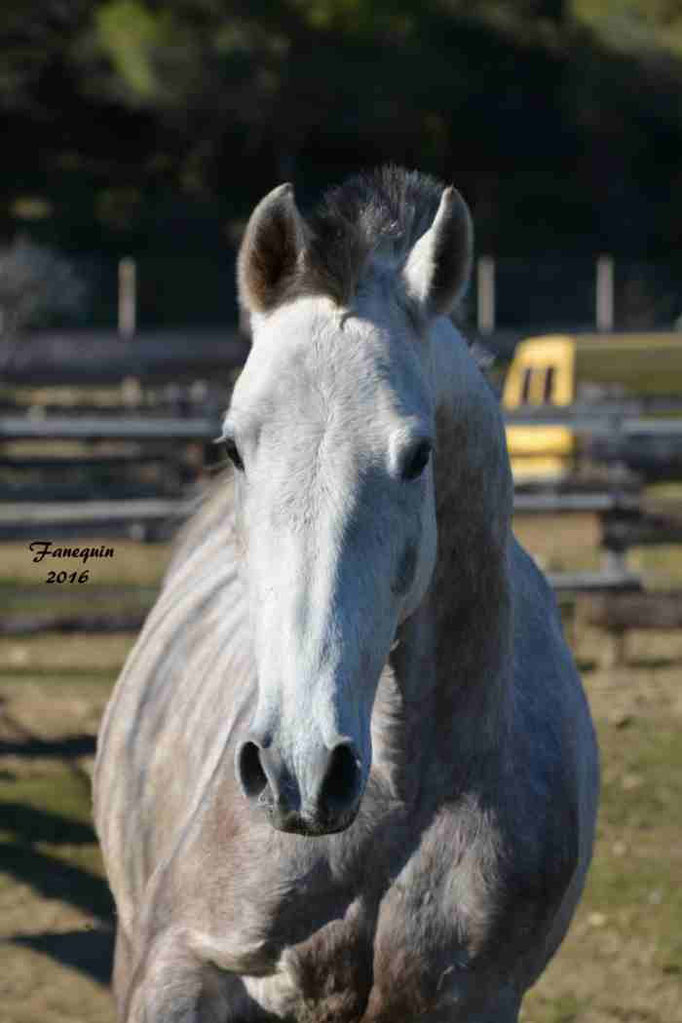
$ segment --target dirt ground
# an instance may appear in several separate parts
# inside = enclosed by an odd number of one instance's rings
[[[89,774],[97,725],[112,679],[112,666],[130,640],[118,636],[91,653],[91,665],[86,657],[93,640],[75,638],[72,655],[80,668],[41,676],[47,643],[36,653],[16,641],[0,644],[0,660],[20,662],[0,683],[0,798],[3,804],[0,853],[1,1023],[113,1023],[113,1011],[107,987],[112,947],[112,909],[89,817]],[[592,669],[602,639],[597,635],[582,637],[578,653],[600,734],[604,766],[604,796],[597,851],[587,893],[570,934],[559,955],[526,1002],[523,1020],[544,1023],[643,1021],[650,1023],[682,1023],[682,753],[682,742],[682,637],[634,637],[630,664],[616,673]]]
[[[90,820],[90,771],[98,722],[110,687],[111,678],[78,678],[77,682],[19,675],[4,677],[0,689],[0,961],[0,1023],[110,1023],[114,1018],[108,986],[112,950],[113,922],[112,906]],[[15,657],[21,660],[24,647],[14,644]]]
[[[48,636],[0,639],[0,1023],[115,1023],[108,986],[113,938],[113,911],[90,818],[90,774],[99,715],[133,636]],[[682,1023],[682,633],[631,633],[628,643],[628,665],[607,671],[600,666],[604,635],[584,630],[577,637],[576,653],[598,728],[603,762],[603,791],[597,847],[586,894],[567,940],[536,988],[528,995],[522,1012],[526,1023]]]

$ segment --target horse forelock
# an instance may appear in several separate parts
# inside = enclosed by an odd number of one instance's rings
[[[428,175],[394,166],[385,166],[372,172],[359,174],[325,193],[319,205],[306,219],[307,235],[305,253],[295,272],[287,281],[281,301],[290,301],[300,296],[314,294],[326,295],[343,307],[350,304],[362,280],[373,265],[379,264],[397,271],[401,268],[414,244],[430,227],[437,211],[444,186]]]

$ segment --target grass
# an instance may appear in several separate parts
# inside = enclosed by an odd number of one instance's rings
[[[113,906],[91,820],[90,768],[95,747],[95,737],[102,710],[132,637],[105,637],[104,651],[100,636],[64,637],[45,635],[20,643],[7,641],[0,645],[0,934],[3,970],[0,976],[0,1020],[4,1023],[82,1021],[86,1023],[113,1023],[114,1013],[108,989],[113,945]],[[15,651],[22,651],[23,670],[11,663]]]
[[[91,584],[84,585],[70,584],[68,590],[57,584],[29,584],[1,583],[0,588],[0,604],[6,613],[15,614],[45,613],[56,614],[64,611],[68,593],[68,614],[105,612],[115,605],[119,613],[145,612],[151,607],[159,589],[155,586],[122,585],[118,586]]]
[[[89,774],[99,719],[111,686],[135,636],[44,635],[32,638],[0,638],[0,912],[3,970],[0,976],[0,1022],[5,1023],[113,1023],[113,1009],[107,989],[112,947],[112,907],[91,822]],[[619,672],[595,669],[604,637],[594,629],[579,634],[577,654],[598,729],[603,768],[603,787],[596,850],[584,898],[562,949],[523,1004],[524,1023],[682,1023],[682,687],[682,637],[678,634],[633,633],[630,664]],[[116,542],[117,558],[86,591],[104,607],[120,608],[122,600],[148,602],[163,570],[168,550]],[[519,531],[534,552],[563,569],[596,559],[593,523],[576,519],[528,520]],[[41,610],[40,587],[22,544],[0,546],[0,593],[11,595],[9,611]],[[665,563],[665,578],[682,578],[682,554],[675,550]]]
[[[613,1023],[624,1020],[676,1023],[682,1021],[682,886],[682,691],[679,684],[682,661],[682,644],[680,634],[633,633],[628,666],[603,672],[593,668],[603,637],[597,630],[585,630],[578,638],[578,654],[599,737],[602,762],[602,789],[596,848],[583,901],[563,947],[524,1004],[524,1020],[545,1023],[564,1018],[581,1023]]]
[[[514,528],[519,540],[531,551],[543,570],[554,572],[589,570],[595,571],[600,567],[601,555],[599,549],[599,524],[596,516],[584,513],[572,513],[561,515],[542,515],[520,514],[515,517]],[[628,554],[628,564],[631,569],[640,574],[646,587],[650,589],[665,589],[682,588],[682,545],[657,545],[634,548]]]
[[[96,635],[76,633],[64,637],[57,633],[44,633],[30,638],[0,637],[0,678],[9,675],[24,679],[40,678],[44,681],[58,681],[63,677],[76,676],[113,678],[135,638],[129,634]]]

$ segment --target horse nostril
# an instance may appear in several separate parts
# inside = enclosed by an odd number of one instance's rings
[[[321,744],[312,747],[302,769],[303,786],[308,785],[309,796],[299,788],[300,780],[291,772],[277,746],[267,737],[252,732],[237,749],[235,759],[235,772],[242,791],[248,800],[267,812],[270,822],[280,830],[319,834],[347,826],[360,797],[362,785],[362,771],[354,745],[349,740],[343,739],[330,749]]]
[[[239,753],[237,766],[239,779],[246,796],[250,798],[259,798],[268,786],[268,780],[262,765],[260,755],[261,751],[258,745],[251,741],[245,741]]]
[[[354,801],[357,795],[360,783],[360,770],[357,756],[351,743],[345,742],[336,746],[331,752],[327,769],[321,786],[319,799],[320,807],[327,812],[339,813],[347,809]]]

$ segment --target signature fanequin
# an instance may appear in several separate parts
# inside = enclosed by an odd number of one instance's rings
[[[41,563],[45,558],[79,560],[84,564],[91,559],[113,558],[115,554],[114,548],[102,545],[98,547],[90,546],[75,547],[61,546],[54,546],[51,540],[34,540],[27,546],[33,555],[33,563]],[[53,570],[49,571],[45,580],[46,583],[86,583],[89,578],[89,570],[69,572]]]

